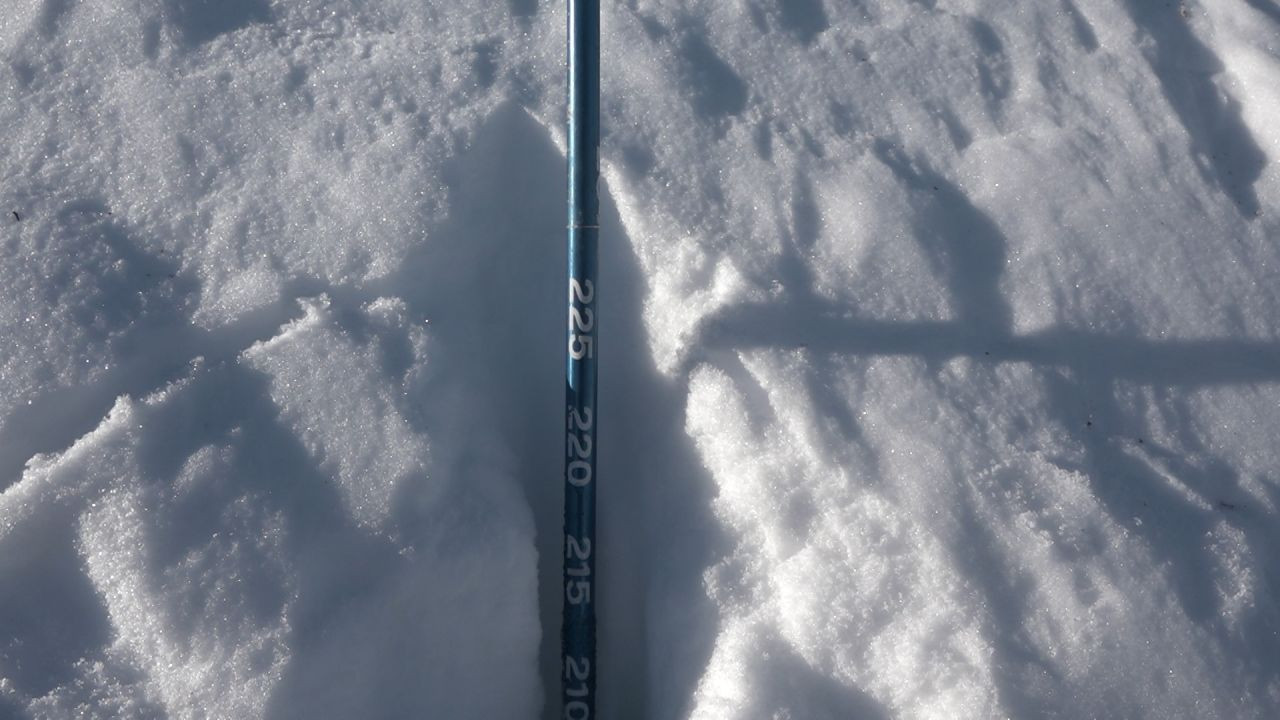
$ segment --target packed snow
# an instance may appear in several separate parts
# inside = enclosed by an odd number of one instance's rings
[[[1280,5],[1274,0],[604,0],[600,315],[600,717],[626,719],[1274,718],[1280,715],[1280,136]],[[0,718],[558,718],[564,304],[564,4],[545,0],[8,0],[0,24]]]

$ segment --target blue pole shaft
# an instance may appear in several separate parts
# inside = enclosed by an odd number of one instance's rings
[[[569,0],[568,145],[568,315],[564,549],[564,596],[562,626],[562,717],[568,720],[587,720],[595,717],[596,662],[595,573],[596,398],[597,358],[596,286],[598,222],[599,69],[600,65],[599,0]]]

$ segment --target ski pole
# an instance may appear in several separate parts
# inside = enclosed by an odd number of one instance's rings
[[[569,118],[568,149],[568,311],[566,440],[562,641],[562,717],[566,720],[587,720],[595,717],[596,661],[595,576],[595,463],[597,363],[596,328],[596,285],[598,225],[599,68],[600,61],[599,0],[568,0],[568,32],[569,54],[568,85]]]

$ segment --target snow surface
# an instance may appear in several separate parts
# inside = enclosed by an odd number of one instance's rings
[[[1280,716],[1280,64],[1280,5],[1274,0],[605,0],[600,488],[601,717],[810,720],[846,718],[1272,718]],[[0,718],[527,718],[556,716],[564,272],[563,5],[543,0],[8,0],[0,26]]]

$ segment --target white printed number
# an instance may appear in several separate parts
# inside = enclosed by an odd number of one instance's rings
[[[567,410],[568,425],[566,439],[566,454],[567,458],[566,473],[567,481],[575,487],[585,487],[593,481],[593,465],[592,461],[593,445],[593,412],[592,408],[577,409],[570,406]]]
[[[588,681],[591,671],[590,660],[586,658],[577,658],[570,656],[565,656],[564,660],[565,676],[565,696],[570,699],[564,706],[564,720],[590,720],[590,706],[582,698],[586,698],[589,692],[588,687]]]
[[[569,289],[569,331],[568,352],[573,359],[578,360],[594,357],[594,313],[591,307],[594,297],[594,286],[591,280],[580,281],[571,278]],[[586,306],[579,309],[578,305]]]
[[[591,539],[587,538],[578,539],[570,535],[566,535],[565,552],[566,557],[565,570],[566,579],[565,592],[565,601],[572,605],[579,605],[591,602],[591,567],[589,562],[592,549]]]

